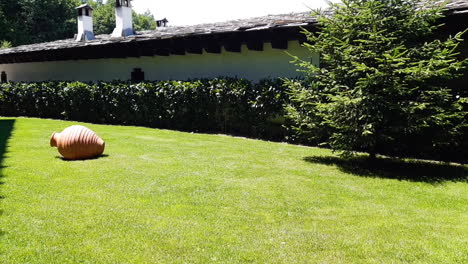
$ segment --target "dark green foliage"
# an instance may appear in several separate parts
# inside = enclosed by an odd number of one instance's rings
[[[75,8],[81,1],[71,0],[51,0],[47,1],[33,0],[20,0],[21,8],[20,13],[15,15],[21,17],[20,25],[27,34],[22,37],[26,37],[22,41],[26,43],[37,43],[62,39],[71,38],[77,32],[76,12]]]
[[[87,1],[94,9],[93,17],[94,23],[94,35],[105,34],[111,34],[115,26],[115,8],[113,2],[115,3],[115,1],[109,1],[106,5],[101,2]]]
[[[76,16],[75,7],[82,2],[75,0],[52,0],[48,1],[32,0],[2,0],[0,3],[0,42],[5,41],[11,42],[14,46],[39,42],[42,42],[73,37],[76,32]]]
[[[467,160],[468,90],[464,87],[448,87],[449,81],[460,76],[468,61],[459,59],[458,47],[461,42],[462,33],[437,40],[434,34],[440,26],[438,22],[443,16],[443,8],[432,3],[424,8],[417,8],[421,1],[407,0],[346,0],[341,4],[332,5],[334,16],[319,15],[320,32],[316,33],[305,32],[310,43],[305,45],[311,52],[320,54],[321,64],[319,68],[306,61],[297,61],[307,75],[306,85],[292,81],[288,82],[291,93],[291,104],[287,105],[288,118],[294,122],[292,129],[312,143],[327,145],[346,154],[351,154],[356,151],[368,152],[373,156],[378,153],[396,156],[406,156],[447,160]]]
[[[281,80],[266,80],[256,83],[241,79],[206,79],[186,82],[176,81],[145,82],[133,84],[125,82],[106,82],[92,83],[70,82],[12,83],[0,84],[0,115],[7,116],[25,116],[62,119],[111,124],[140,125],[153,127],[202,132],[217,132],[279,140],[283,138],[284,134],[279,117],[284,115],[282,107],[286,97]]]
[[[72,38],[77,32],[76,7],[83,2],[80,0],[50,0],[46,1],[40,0],[0,0],[0,48],[8,47],[8,42],[14,46],[51,41],[62,39]],[[108,1],[105,5],[102,0],[88,2],[94,9],[94,32],[96,35],[101,34],[111,34],[115,26],[115,1]],[[138,14],[134,12],[134,27],[136,31],[156,29],[156,23],[152,14],[148,11],[143,14]]]
[[[25,29],[21,23],[21,19],[19,15],[21,11],[21,6],[18,0],[0,0],[0,42],[8,41],[15,45],[22,42],[20,40],[26,38],[24,37]]]

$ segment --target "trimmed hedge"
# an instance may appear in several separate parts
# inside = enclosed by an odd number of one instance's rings
[[[294,131],[283,127],[285,123],[283,106],[289,102],[287,88],[280,79],[265,80],[255,83],[243,79],[219,78],[188,81],[167,81],[132,83],[128,82],[103,82],[93,83],[71,82],[7,83],[0,84],[0,116],[23,116],[71,120],[95,123],[133,125],[188,131],[210,133],[221,133],[272,140],[283,140],[310,145],[316,145],[321,142],[310,142],[306,136],[294,135]],[[466,163],[468,155],[468,144],[464,136],[468,134],[466,130],[460,139],[444,148],[436,148],[432,146],[419,144],[420,139],[409,136],[410,141],[403,140],[400,146],[387,146],[392,152],[387,154],[402,157],[410,157],[462,162]]]
[[[22,116],[71,120],[98,123],[132,125],[137,125],[197,132],[224,133],[268,139],[279,140],[284,139],[286,131],[282,128],[283,116],[283,105],[287,97],[285,88],[280,79],[266,80],[255,83],[242,79],[221,78],[217,79],[196,80],[184,82],[180,81],[167,81],[132,83],[126,82],[103,82],[93,83],[71,82],[6,83],[0,85],[0,115],[7,116]]]

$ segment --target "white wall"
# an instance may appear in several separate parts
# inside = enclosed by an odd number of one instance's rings
[[[120,37],[124,36],[133,35],[134,34],[133,30],[132,7],[121,6],[115,8],[116,27],[112,33],[112,37]]]
[[[223,76],[245,78],[255,81],[270,77],[295,77],[301,75],[296,66],[290,63],[292,59],[284,50],[272,49],[270,42],[265,44],[264,51],[252,51],[243,46],[241,53],[227,52],[223,50],[221,54],[210,54],[212,53],[163,56],[117,59],[108,59],[65,61],[7,64],[0,64],[0,71],[6,71],[9,81],[35,81],[58,80],[96,81],[129,80],[134,68],[141,68],[145,73],[145,80],[183,80],[199,78],[211,78]],[[318,56],[313,56],[296,41],[289,43],[288,52],[301,58],[318,63]]]
[[[86,16],[82,15],[84,16],[78,16],[77,20],[78,22],[78,33],[76,39],[76,40],[81,41],[87,39],[85,40],[90,40],[94,39],[93,28],[93,18],[90,16]]]

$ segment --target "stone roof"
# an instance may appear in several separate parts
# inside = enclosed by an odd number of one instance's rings
[[[468,13],[468,0],[448,0],[451,2],[447,4],[447,8],[452,14],[467,13]],[[447,1],[441,1],[441,3],[445,2]]]
[[[110,35],[97,35],[95,40],[84,42],[77,42],[74,38],[49,42],[26,45],[0,50],[0,55],[7,54],[29,52],[44,50],[51,50],[69,48],[74,48],[87,46],[104,45],[118,43],[124,43],[151,40],[178,38],[192,36],[202,36],[224,33],[241,32],[256,31],[270,29],[305,26],[314,24],[318,21],[308,13],[290,13],[292,14],[274,15],[247,19],[243,19],[217,23],[202,24],[190,26],[178,26],[162,27],[155,30],[138,32],[132,36],[115,38]]]

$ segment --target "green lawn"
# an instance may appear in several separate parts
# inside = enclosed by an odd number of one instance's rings
[[[328,150],[217,135],[194,134],[136,127],[108,126],[86,124],[106,141],[105,155],[99,159],[70,162],[59,159],[57,149],[49,147],[49,137],[53,131],[59,131],[75,122],[20,118],[14,119],[0,118],[0,163],[1,167],[0,204],[0,263],[292,263],[468,263],[468,198],[467,167],[422,163],[408,163],[385,160],[373,165],[359,159],[352,163],[339,159]]]

